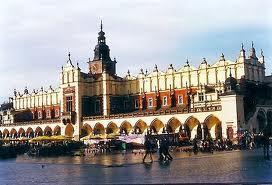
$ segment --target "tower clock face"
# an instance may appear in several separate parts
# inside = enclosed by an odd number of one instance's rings
[[[92,65],[91,68],[92,73],[94,73],[95,74],[97,69],[96,65]]]
[[[97,74],[101,73],[101,65],[98,63],[93,63],[92,65],[91,63],[90,69],[92,74]]]

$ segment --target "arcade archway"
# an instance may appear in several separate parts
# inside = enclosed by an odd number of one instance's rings
[[[84,124],[81,130],[81,137],[84,137],[89,135],[92,134],[92,130],[93,131],[90,125],[88,124]]]
[[[3,134],[3,138],[8,138],[9,137],[9,133],[8,129],[4,129]]]
[[[181,126],[181,122],[177,119],[173,117],[174,118],[172,118],[168,121],[166,129],[167,133],[175,133],[176,129],[180,127]]]
[[[25,137],[25,130],[22,128],[20,128],[18,132],[18,137]]]
[[[69,137],[73,137],[74,132],[74,128],[71,123],[69,123],[66,125],[65,132],[65,136]]]
[[[118,126],[113,122],[110,122],[107,127],[106,130],[106,134],[117,134],[119,129],[118,130]]]
[[[56,135],[61,135],[61,127],[60,126],[56,126],[53,131],[53,134]]]
[[[204,138],[206,139],[211,137],[217,139],[221,139],[222,137],[222,129],[221,122],[216,116],[212,115],[211,115],[207,117],[204,122]]]
[[[37,137],[38,136],[42,136],[43,134],[43,132],[41,128],[39,127],[38,126],[35,130],[35,136]]]
[[[93,131],[94,135],[101,135],[105,134],[105,130],[104,126],[100,123],[96,123],[95,127],[94,125],[94,130]]]
[[[140,134],[144,133],[144,132],[148,127],[146,123],[144,121],[140,120],[138,121],[137,121],[134,127],[134,130],[136,134]]]
[[[184,125],[184,129],[185,133],[190,139],[195,137],[197,134],[197,126],[201,125],[200,124],[199,120],[192,116],[190,117],[185,121]]]
[[[133,128],[131,124],[129,122],[125,121],[121,124],[120,129],[120,133],[122,133],[128,135],[132,129]]]
[[[11,129],[10,134],[11,138],[17,138],[17,132],[14,127],[13,129],[12,127],[12,131]]]
[[[152,134],[153,133],[158,134],[161,130],[162,129],[164,128],[164,124],[158,119],[154,119],[156,120],[153,120],[150,126],[150,130]]]
[[[48,125],[44,130],[44,135],[47,136],[52,136],[52,130]]]
[[[34,132],[32,128],[30,126],[26,131],[26,137],[31,138],[35,137],[34,136]]]

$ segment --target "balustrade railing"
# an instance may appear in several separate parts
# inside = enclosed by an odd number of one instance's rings
[[[195,113],[204,112],[217,111],[221,111],[221,105],[215,105],[217,106],[212,106],[198,107],[192,108],[188,110],[187,108],[181,109],[176,108],[174,109],[164,109],[155,111],[153,110],[148,110],[136,112],[128,113],[114,114],[107,116],[99,115],[101,116],[95,116],[83,117],[83,120],[93,120],[112,119],[124,118],[135,117],[154,116],[165,115],[178,114]]]
[[[50,119],[48,120],[37,120],[22,122],[17,122],[5,124],[1,124],[0,126],[16,126],[31,125],[37,125],[48,124],[52,124],[61,122],[61,120],[59,119]]]

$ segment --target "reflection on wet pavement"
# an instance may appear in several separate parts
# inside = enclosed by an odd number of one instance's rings
[[[155,162],[143,164],[142,161],[143,155],[128,153],[124,155],[120,154],[110,155],[105,155],[78,157],[62,157],[40,158],[30,158],[26,156],[19,156],[17,159],[0,161],[0,184],[35,184],[39,183],[50,184],[79,184],[102,183],[166,183],[189,182],[193,183],[200,182],[225,182],[229,183],[233,182],[237,183],[242,182],[272,182],[272,162],[263,160],[261,150],[243,151],[221,152],[210,154],[191,155],[188,153],[172,153],[174,160],[169,163],[159,163],[157,159],[157,154],[154,154]]]

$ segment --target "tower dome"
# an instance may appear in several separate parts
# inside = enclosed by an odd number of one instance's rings
[[[108,45],[106,45],[105,31],[104,33],[103,29],[103,25],[101,20],[100,31],[98,34],[98,43],[95,47],[94,52],[94,60],[100,60],[107,61],[111,61],[110,54],[110,50]]]

